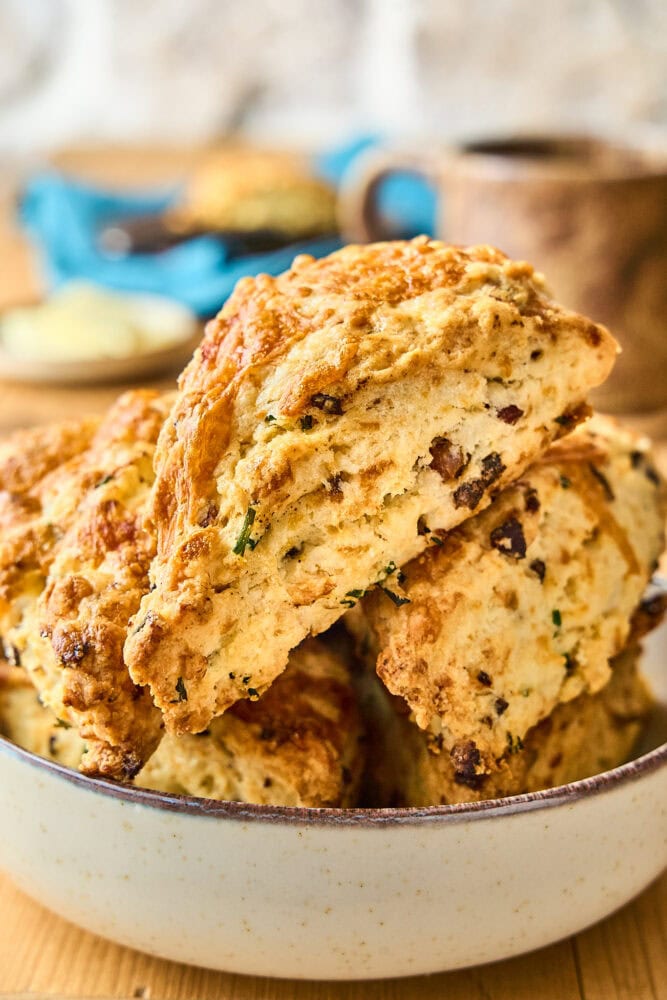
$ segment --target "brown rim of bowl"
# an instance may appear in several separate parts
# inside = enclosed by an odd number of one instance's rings
[[[222,817],[243,822],[262,822],[287,825],[368,827],[394,825],[412,825],[425,822],[459,822],[473,818],[484,819],[565,805],[615,788],[658,770],[667,763],[667,742],[618,767],[581,780],[539,791],[509,797],[429,807],[377,808],[323,808],[261,805],[180,795],[122,785],[106,780],[92,778],[19,747],[0,735],[0,755],[4,753],[94,792],[134,804],[184,814],[215,818]]]

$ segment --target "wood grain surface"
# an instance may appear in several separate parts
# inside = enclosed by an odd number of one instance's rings
[[[667,1000],[667,873],[636,900],[605,921],[575,937],[535,953],[493,965],[428,977],[360,983],[327,983],[280,981],[222,974],[166,962],[107,942],[61,920],[15,889],[6,877],[0,874],[0,997],[61,998],[105,997],[156,1000],[383,1000],[595,1000]],[[17,428],[102,409],[125,387],[116,385],[92,389],[46,388],[0,382],[0,437]],[[173,179],[197,161],[198,152],[190,150],[91,150],[72,151],[59,157],[59,164],[86,178],[124,184]],[[16,177],[0,177],[0,306],[40,297],[41,283],[32,252],[11,219]],[[661,442],[659,451],[662,468],[667,470],[667,444]],[[169,377],[153,384],[166,388],[174,383]]]

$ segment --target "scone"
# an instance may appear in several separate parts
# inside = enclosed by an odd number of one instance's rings
[[[165,736],[157,751],[134,780],[135,785],[173,793],[262,804],[319,807],[355,806],[364,763],[363,730],[348,670],[338,657],[316,640],[309,640],[291,654],[289,667],[258,703],[241,702],[223,717],[213,721],[209,730],[199,735]],[[59,726],[50,710],[43,707],[24,673],[17,671],[12,681],[0,678],[0,730],[10,740],[31,751],[74,768],[79,767],[85,744],[75,728]]]
[[[180,391],[158,442],[152,513],[159,549],[151,570],[153,591],[145,597],[126,645],[126,660],[136,684],[148,684],[171,732],[198,731],[240,698],[258,698],[286,665],[288,654],[305,636],[322,632],[376,582],[393,594],[392,570],[424,551],[436,531],[449,530],[488,504],[492,494],[514,479],[555,438],[573,427],[583,413],[586,393],[608,375],[617,347],[607,330],[553,303],[533,269],[488,247],[456,248],[422,238],[412,241],[348,247],[320,261],[302,255],[282,277],[244,278],[215,321],[180,379]]]
[[[306,159],[296,154],[256,150],[228,149],[212,153],[194,172],[186,184],[181,201],[167,215],[166,222],[173,231],[186,233],[200,228],[236,232],[268,231],[283,235],[286,241],[334,233],[337,229],[335,191],[330,185],[314,176]]]
[[[369,592],[346,619],[388,690],[404,699],[418,725],[429,732],[433,745],[447,756],[465,753],[473,761],[476,777],[494,769],[496,760],[526,739],[530,730],[562,703],[600,690],[610,678],[610,661],[628,642],[630,620],[664,546],[665,499],[645,441],[622,431],[611,423],[598,418],[555,445],[484,511],[441,538],[441,543],[394,574],[393,592],[404,603],[398,608],[380,589]]]
[[[130,680],[122,655],[128,624],[148,586],[148,567],[154,552],[154,537],[143,528],[143,508],[153,480],[152,453],[170,401],[149,390],[126,393],[114,404],[91,435],[88,421],[81,422],[79,434],[71,433],[74,454],[60,465],[39,457],[49,449],[48,442],[59,434],[37,430],[29,450],[35,455],[33,481],[17,482],[12,447],[7,445],[4,464],[0,465],[0,488],[11,494],[0,547],[0,629],[7,657],[27,671],[42,698],[62,721],[75,725],[85,737],[88,750],[81,763],[84,772],[122,779],[132,778],[159,743],[163,722],[148,693]],[[25,447],[26,435],[19,435],[14,447]]]
[[[90,418],[81,420],[72,420],[16,432],[8,438],[0,441],[0,529],[3,538],[8,531],[14,531],[21,525],[28,525],[41,507],[41,495],[50,472],[68,462],[75,462],[77,458],[89,445],[99,425],[99,418]],[[43,543],[48,545],[48,539],[44,538]]]
[[[582,694],[568,703],[558,705],[551,715],[529,730],[525,737],[508,746],[489,772],[479,773],[474,745],[459,745],[455,753],[435,752],[427,735],[393,704],[376,704],[376,725],[372,748],[370,793],[372,802],[380,806],[429,806],[497,798],[550,788],[597,774],[623,763],[631,754],[652,706],[652,701],[638,668],[639,648],[631,646],[613,660],[610,682],[596,694]]]

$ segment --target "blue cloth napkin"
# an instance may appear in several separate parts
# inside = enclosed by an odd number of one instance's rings
[[[118,194],[93,188],[51,171],[33,176],[24,189],[20,205],[20,219],[34,242],[49,286],[54,290],[73,280],[86,280],[121,291],[159,294],[178,300],[202,316],[212,315],[218,310],[241,277],[262,272],[275,275],[288,268],[297,253],[307,252],[317,257],[332,252],[341,242],[333,238],[308,241],[265,253],[234,257],[221,239],[211,236],[196,237],[159,253],[112,258],[100,249],[97,241],[99,232],[106,222],[124,217],[162,212],[177,200],[178,190],[172,189],[157,193]],[[398,175],[388,180],[381,194],[381,206],[402,232],[431,232],[433,215],[433,195],[422,182],[412,177]],[[318,173],[336,184],[355,160],[375,144],[375,139],[365,138],[318,157],[315,165]]]

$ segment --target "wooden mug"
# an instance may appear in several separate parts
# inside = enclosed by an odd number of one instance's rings
[[[341,196],[341,225],[346,239],[361,241],[390,238],[378,210],[378,190],[385,179],[394,172],[421,174],[432,183],[438,196],[437,236],[459,245],[485,243],[499,247],[511,257],[528,260],[546,274],[549,287],[562,303],[608,326],[624,349],[608,382],[594,394],[597,407],[617,412],[642,413],[667,409],[667,151],[623,146],[588,137],[534,137],[477,142],[431,153],[420,151],[380,151],[369,155],[359,170],[345,183]]]

